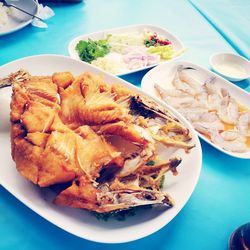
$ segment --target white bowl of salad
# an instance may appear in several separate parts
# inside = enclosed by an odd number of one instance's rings
[[[181,41],[175,36],[166,30],[157,26],[147,25],[134,25],[132,26],[122,27],[88,34],[79,36],[72,40],[69,45],[68,48],[69,53],[72,58],[84,61],[115,75],[123,75],[136,72],[142,70],[153,67],[162,62],[174,60],[182,55],[185,49]]]

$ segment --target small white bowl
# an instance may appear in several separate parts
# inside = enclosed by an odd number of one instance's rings
[[[223,77],[230,81],[234,81],[235,82],[240,81],[246,79],[250,77],[250,61],[249,61],[243,57],[235,54],[229,53],[217,53],[210,56],[209,62],[214,71]]]

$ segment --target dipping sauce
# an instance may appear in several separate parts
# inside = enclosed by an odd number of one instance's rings
[[[245,69],[240,65],[229,61],[224,61],[219,64],[215,64],[214,67],[217,71],[227,76],[232,77],[241,78],[245,78],[247,77],[247,73]]]

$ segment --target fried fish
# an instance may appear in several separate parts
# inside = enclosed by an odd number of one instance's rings
[[[161,191],[161,182],[165,173],[171,171],[175,176],[177,166],[181,163],[181,159],[176,157],[165,160],[161,159],[158,154],[158,144],[169,150],[181,148],[188,152],[195,146],[190,143],[191,137],[188,129],[182,124],[169,112],[164,110],[155,103],[123,86],[115,84],[110,86],[99,76],[86,72],[75,78],[70,72],[58,72],[50,76],[32,76],[27,72],[21,70],[8,77],[13,91],[11,105],[11,133],[12,155],[18,171],[28,180],[41,187],[49,187],[55,184],[64,183],[71,183],[68,187],[60,192],[55,198],[55,204],[62,206],[68,206],[86,209],[100,213],[128,209],[135,206],[152,205],[162,205],[168,208],[173,206],[174,202],[168,193]]]

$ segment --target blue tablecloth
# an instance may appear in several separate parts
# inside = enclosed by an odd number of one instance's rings
[[[156,233],[143,239],[130,243],[113,245],[93,243],[76,237],[67,233],[46,221],[27,208],[0,186],[0,249],[53,249],[57,250],[70,249],[114,249],[118,250],[151,249],[226,249],[228,239],[231,233],[237,226],[250,221],[250,202],[249,198],[250,188],[249,182],[250,174],[250,164],[249,160],[236,159],[219,152],[202,141],[203,157],[203,164],[200,178],[196,189],[188,202],[181,212],[166,226]],[[15,33],[0,38],[0,65],[21,57],[37,54],[53,53],[67,55],[67,45],[72,38],[81,34],[119,26],[142,23],[162,26],[177,35],[184,43],[188,49],[183,58],[208,68],[208,59],[211,54],[218,51],[239,52],[238,43],[228,42],[218,30],[188,1],[183,0],[175,1],[168,0],[164,1],[157,0],[153,1],[115,0],[100,1],[96,0],[88,0],[78,4],[50,4],[57,15],[48,21],[49,29],[43,30],[29,26]],[[145,72],[140,72],[123,78],[139,86],[141,78]],[[249,81],[244,81],[241,86],[249,90]],[[230,30],[235,31],[235,26],[225,26]],[[221,8],[217,0],[212,4]],[[237,33],[238,37],[244,40],[244,36]],[[236,2],[246,4],[246,0]],[[248,3],[245,11],[250,11]],[[247,51],[242,46],[241,51]],[[210,4],[206,4],[208,10]]]
[[[249,30],[250,26],[250,17],[249,13],[250,7],[250,1],[246,0],[224,0],[216,1],[216,3],[212,3],[211,1],[203,0],[189,0],[193,5],[208,21],[224,38],[239,54],[245,57],[250,60],[250,34]]]

